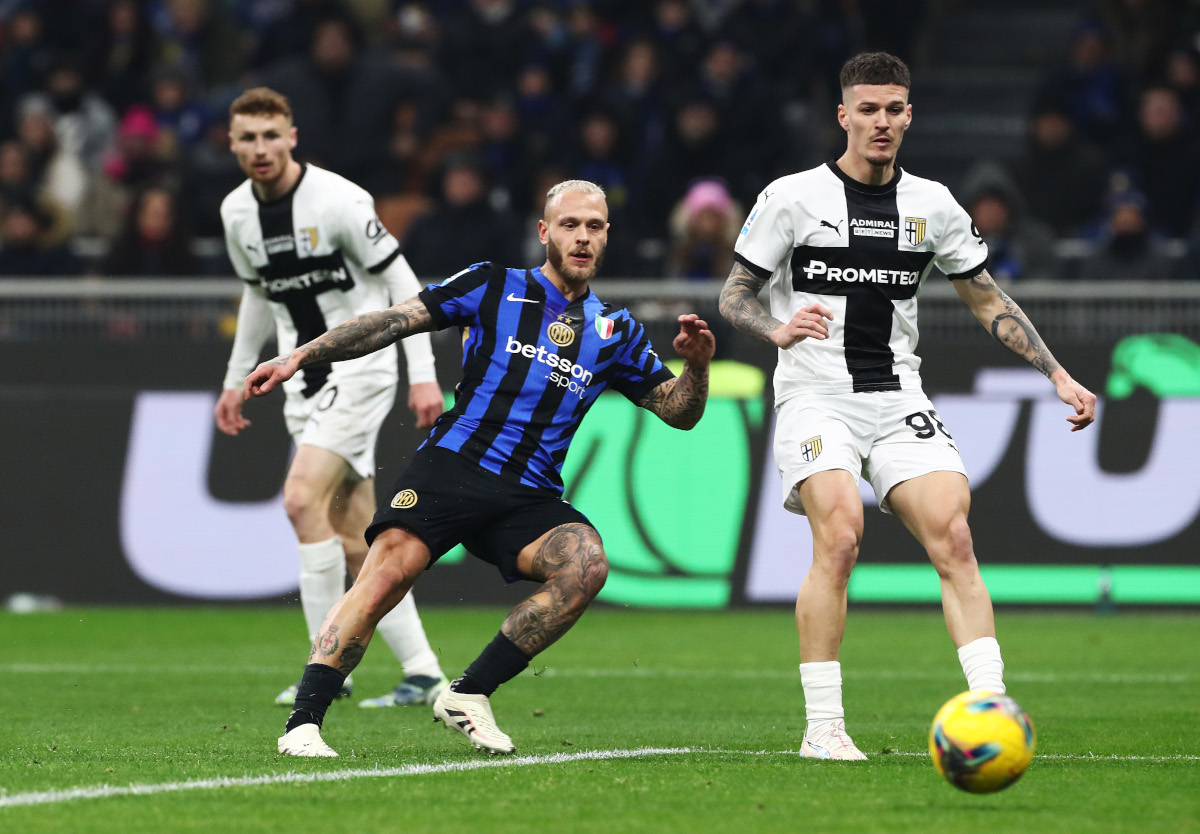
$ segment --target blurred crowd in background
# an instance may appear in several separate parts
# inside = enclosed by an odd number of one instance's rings
[[[972,4],[933,0],[207,0],[0,0],[0,275],[228,276],[218,209],[222,198],[244,179],[228,149],[227,106],[244,88],[266,84],[290,97],[300,137],[296,157],[339,172],[368,189],[419,276],[438,279],[478,260],[527,265],[543,259],[534,224],[548,186],[567,177],[594,180],[608,192],[613,230],[605,274],[612,277],[712,279],[727,275],[734,238],[755,196],[771,179],[836,157],[845,147],[835,119],[838,69],[856,51],[884,48],[914,66],[914,131],[921,129],[921,69],[936,61],[922,37],[938,19]],[[961,176],[945,179],[991,246],[993,274],[1005,279],[1061,278],[1061,240],[1091,243],[1072,278],[1195,278],[1182,247],[1195,246],[1200,167],[1200,3],[1193,0],[1100,0],[1078,6],[1077,22],[1024,104],[1028,135],[1010,159],[981,159]],[[937,166],[912,172],[941,179]]]

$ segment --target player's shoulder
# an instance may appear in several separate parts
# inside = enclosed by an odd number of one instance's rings
[[[251,180],[247,179],[227,194],[222,201],[220,208],[220,214],[223,220],[227,221],[247,212],[257,211],[257,202],[252,190]]]
[[[936,200],[955,203],[956,201],[948,187],[941,182],[912,173],[909,169],[904,168],[898,189]]]
[[[308,163],[299,189],[317,205],[327,212],[339,215],[347,204],[358,203],[374,208],[374,198],[367,190],[341,175]]]
[[[776,195],[791,199],[801,196],[810,189],[813,185],[833,178],[826,165],[816,167],[782,176],[770,182],[761,192],[764,197],[768,199]]]
[[[495,279],[505,280],[516,275],[523,275],[523,271],[511,270],[493,262],[486,261],[472,264],[462,269],[441,281],[437,286],[443,286],[456,282],[464,283],[469,282],[477,284],[486,283]]]

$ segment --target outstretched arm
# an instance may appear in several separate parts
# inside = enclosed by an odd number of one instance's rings
[[[655,414],[670,426],[685,430],[693,428],[702,417],[707,400],[709,383],[709,365],[715,350],[715,340],[706,323],[693,313],[678,317],[682,329],[673,342],[674,349],[685,361],[682,375],[664,382],[646,394],[637,404]]]
[[[303,368],[311,365],[352,359],[376,351],[412,334],[434,330],[432,317],[422,301],[413,298],[392,307],[352,318],[318,337],[286,354],[260,364],[246,379],[244,385],[244,397],[262,396]]]
[[[833,320],[832,313],[822,305],[816,304],[802,308],[788,323],[784,323],[770,315],[758,300],[757,296],[766,283],[766,279],[756,275],[741,263],[735,261],[720,296],[719,312],[738,329],[758,339],[769,342],[783,349],[789,348],[806,338],[824,339],[828,337],[828,327],[823,319]]]
[[[1073,380],[1051,353],[1024,312],[994,281],[986,269],[971,278],[952,281],[956,290],[978,319],[994,338],[1014,353],[1024,358],[1053,383],[1061,400],[1075,409],[1076,415],[1068,418],[1074,432],[1084,428],[1094,421],[1096,398],[1094,394]]]

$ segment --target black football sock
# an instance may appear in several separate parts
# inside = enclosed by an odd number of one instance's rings
[[[338,694],[346,677],[343,673],[326,665],[313,663],[306,666],[298,687],[298,691],[293,710],[285,726],[286,733],[298,726],[311,723],[321,727],[327,709]]]
[[[499,686],[515,677],[528,667],[531,657],[527,655],[500,631],[491,642],[469,666],[460,678],[451,684],[452,691],[470,694],[482,694],[490,697]]]

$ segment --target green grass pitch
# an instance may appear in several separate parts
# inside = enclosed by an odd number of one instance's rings
[[[68,609],[57,613],[0,614],[6,649],[0,667],[0,832],[191,832],[561,831],[1118,832],[1200,832],[1200,617],[1184,615],[998,612],[1009,690],[1031,715],[1038,731],[1038,756],[1021,782],[990,797],[964,794],[938,779],[925,751],[928,724],[939,705],[966,686],[938,612],[852,610],[842,656],[849,729],[871,761],[860,763],[805,762],[796,756],[803,722],[794,627],[786,609],[691,614],[598,608],[493,699],[498,722],[517,742],[519,759],[491,759],[469,749],[464,739],[433,723],[428,707],[364,710],[344,701],[332,707],[324,735],[342,758],[300,761],[276,756],[275,743],[287,711],[270,703],[277,691],[296,678],[306,656],[299,610],[283,609]],[[504,613],[498,610],[428,608],[421,615],[448,674],[456,675],[494,634]],[[356,699],[380,694],[396,682],[399,666],[379,640],[356,673]]]

